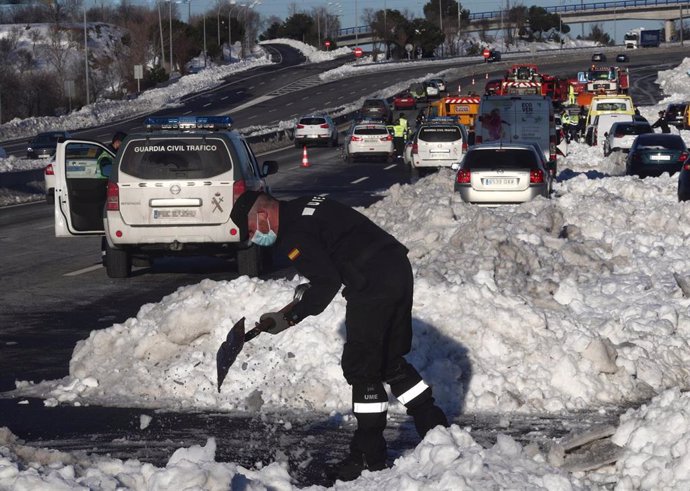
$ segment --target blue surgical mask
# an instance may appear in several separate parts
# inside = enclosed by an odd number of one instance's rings
[[[257,217],[257,228],[251,239],[253,243],[259,246],[265,247],[269,247],[273,245],[277,241],[277,236],[270,226],[270,221],[268,221],[269,230],[268,233],[263,233],[258,230],[258,215]]]

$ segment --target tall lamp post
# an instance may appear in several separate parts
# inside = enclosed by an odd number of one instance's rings
[[[228,44],[229,54],[229,59],[231,63],[232,61],[232,36],[231,23],[232,25],[231,18],[232,12],[236,4],[236,0],[229,0],[228,23],[228,30],[229,40]]]
[[[84,7],[84,13],[83,11],[84,19],[84,44],[85,66],[85,82],[86,102],[87,106],[90,102],[89,83],[88,58],[88,37],[86,21],[86,7]]]
[[[170,57],[170,73],[174,72],[173,71],[173,54],[172,31],[172,0],[168,0],[169,6],[169,39],[170,47],[169,45]]]

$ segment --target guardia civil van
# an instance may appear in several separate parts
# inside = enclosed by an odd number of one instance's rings
[[[232,121],[229,117],[186,117],[147,118],[144,125],[147,131],[128,135],[117,153],[99,142],[77,139],[68,139],[58,145],[54,166],[56,180],[54,212],[56,237],[104,235],[104,263],[108,277],[121,278],[131,275],[133,261],[147,262],[156,257],[175,255],[234,255],[240,275],[256,276],[261,272],[263,254],[245,237],[241,236],[240,228],[229,218],[233,203],[245,190],[268,190],[264,177],[277,172],[277,162],[267,161],[260,166],[248,143],[238,132],[231,129]]]

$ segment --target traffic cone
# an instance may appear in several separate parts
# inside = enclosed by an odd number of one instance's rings
[[[306,144],[303,148],[303,155],[302,160],[301,167],[306,168],[310,167],[310,164],[308,160],[307,149]]]
[[[460,83],[458,86],[458,94],[459,96],[462,92],[462,87]]]
[[[485,79],[488,79],[489,78],[489,74],[488,71],[485,75]]]
[[[475,80],[473,77],[471,81],[472,85],[475,85]]]

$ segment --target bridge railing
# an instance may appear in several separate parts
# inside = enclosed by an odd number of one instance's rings
[[[615,1],[583,3],[579,4],[544,7],[547,12],[560,14],[596,10],[619,10],[627,8],[634,7],[678,5],[678,6],[690,3],[690,0],[615,0]],[[495,11],[470,13],[469,18],[470,21],[492,20],[501,18],[502,13],[505,17],[506,11],[495,10]],[[369,26],[357,26],[338,30],[338,36],[353,35],[356,33],[369,34],[371,30]]]

